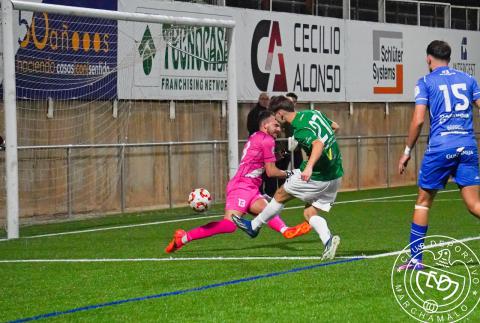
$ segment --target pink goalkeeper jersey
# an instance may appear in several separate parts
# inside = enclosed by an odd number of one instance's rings
[[[245,184],[249,186],[253,185],[259,188],[262,183],[262,175],[265,169],[265,162],[275,162],[276,160],[274,152],[275,144],[275,139],[271,136],[261,131],[258,131],[250,136],[244,147],[242,156],[239,167],[234,177],[229,182],[228,186],[233,187],[240,185],[244,186]]]

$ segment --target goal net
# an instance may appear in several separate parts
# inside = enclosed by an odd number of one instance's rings
[[[233,22],[227,19],[211,20],[200,14],[163,16],[161,10],[119,12],[115,0],[101,7],[94,1],[86,1],[92,8],[67,7],[13,1],[13,44],[15,56],[11,63],[4,54],[5,64],[15,65],[19,212],[22,223],[44,219],[66,219],[83,214],[87,215],[142,210],[184,204],[189,191],[196,187],[206,187],[220,200],[228,171],[228,155],[231,166],[235,166],[235,152],[228,153],[227,137],[236,141],[234,135],[227,132],[226,102],[237,104],[233,93],[229,93],[229,47]],[[1,182],[0,207],[3,214],[8,214],[5,198],[9,188]],[[5,172],[5,153],[0,153],[1,173]],[[1,131],[6,140],[8,146],[8,135]],[[239,150],[232,144],[229,150]]]

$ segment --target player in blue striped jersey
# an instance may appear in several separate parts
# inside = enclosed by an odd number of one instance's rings
[[[480,90],[475,79],[467,74],[449,67],[451,48],[445,41],[434,40],[427,46],[427,62],[430,73],[419,79],[415,89],[415,109],[410,126],[405,150],[399,161],[398,168],[400,175],[404,172],[410,158],[410,152],[417,140],[422,128],[427,110],[430,115],[430,129],[429,140],[420,169],[418,182],[419,190],[414,211],[410,237],[411,247],[411,259],[406,263],[397,270],[423,269],[422,258],[422,249],[424,240],[428,227],[428,213],[438,190],[444,188],[451,175],[459,188],[463,199],[469,211],[474,215],[480,218],[480,207],[479,188],[480,182],[478,160],[477,144],[473,127],[473,103],[480,107]]]

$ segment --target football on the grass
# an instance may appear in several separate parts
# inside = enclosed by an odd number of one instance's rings
[[[211,200],[211,196],[207,189],[202,188],[198,188],[193,190],[192,191],[189,195],[188,202],[190,206],[194,211],[199,212],[203,212],[207,210],[209,208]]]

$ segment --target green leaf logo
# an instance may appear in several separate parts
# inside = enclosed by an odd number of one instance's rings
[[[152,69],[153,62],[154,56],[155,58],[156,50],[155,45],[148,25],[147,25],[138,49],[139,53],[142,58],[143,62],[143,68],[145,75],[149,75]]]

